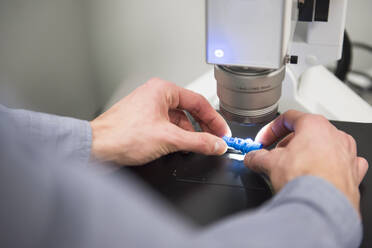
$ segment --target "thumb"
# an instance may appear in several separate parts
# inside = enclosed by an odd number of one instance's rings
[[[358,157],[358,170],[359,178],[359,182],[360,184],[363,180],[368,170],[369,166],[369,165],[366,159],[361,157]]]
[[[269,151],[264,149],[260,150],[250,152],[245,156],[244,163],[248,168],[256,172],[260,173],[264,173],[268,175],[270,174],[271,169],[271,165],[270,160],[271,162],[270,155],[271,155]]]
[[[208,133],[192,132],[186,131],[178,128],[176,136],[178,137],[176,147],[178,151],[186,151],[204,154],[207,155],[223,155],[227,150],[227,145],[223,139]]]

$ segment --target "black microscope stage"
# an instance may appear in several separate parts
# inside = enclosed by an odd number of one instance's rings
[[[169,155],[144,166],[129,169],[150,185],[152,189],[159,193],[179,212],[196,223],[205,226],[222,219],[227,216],[258,207],[273,196],[270,184],[264,176],[255,173],[244,167],[243,162],[235,159],[237,155],[229,153],[219,157],[214,157],[192,154],[177,153]],[[332,122],[336,127],[352,135],[358,143],[358,155],[366,158],[372,166],[372,124],[351,123],[343,122]],[[361,202],[365,236],[362,247],[372,247],[372,236],[367,235],[372,232],[372,176],[369,172],[361,186],[362,197]],[[234,136],[253,139],[262,126],[243,126],[231,123],[230,126]],[[316,139],[316,133],[313,138]]]

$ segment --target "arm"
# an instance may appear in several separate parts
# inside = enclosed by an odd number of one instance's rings
[[[271,202],[254,214],[246,214],[206,230],[202,236],[196,235],[193,240],[210,245],[216,241],[227,245],[231,243],[243,246],[253,244],[269,245],[273,242],[283,247],[307,246],[334,247],[357,247],[361,240],[361,222],[358,216],[359,210],[359,195],[358,186],[368,168],[367,161],[357,157],[355,141],[348,135],[339,131],[322,117],[292,111],[283,115],[263,129],[257,137],[258,141],[266,145],[280,140],[278,147],[271,151],[264,150],[248,154],[245,161],[248,167],[269,176],[278,195]],[[225,148],[216,151],[215,146],[221,140],[217,137],[229,133],[226,124],[204,99],[197,95],[166,82],[153,80],[138,89],[101,116],[93,121],[93,151],[101,159],[112,160],[124,164],[139,165],[171,152],[182,150],[200,152],[208,155],[224,153]],[[199,134],[194,133],[189,121],[179,110],[188,110],[201,124],[205,133]],[[124,142],[112,149],[107,149],[107,144],[115,144],[116,137],[123,137]]]
[[[365,174],[368,167],[365,160],[356,156],[356,146],[351,137],[339,131],[323,118],[293,111],[283,115],[261,131],[257,139],[267,146],[276,141],[281,141],[275,150],[270,151],[264,150],[249,154],[245,161],[248,167],[269,175],[278,194],[267,204],[256,212],[243,214],[200,232],[188,231],[186,240],[179,238],[187,246],[224,247],[228,246],[245,247],[249,246],[300,247],[358,247],[362,234],[359,214],[359,195],[358,186]],[[138,165],[173,151],[185,150],[210,154],[222,154],[226,147],[218,151],[214,150],[215,144],[221,140],[214,135],[221,136],[229,132],[225,123],[203,98],[168,83],[156,80],[145,84],[100,117],[93,121],[93,148],[101,159],[115,158],[118,163]],[[205,133],[195,134],[187,119],[179,112],[174,111],[187,109],[201,122]],[[110,150],[102,144],[116,144],[115,137],[121,137],[127,141]],[[151,212],[155,204],[147,203],[139,203],[143,212]],[[153,226],[162,225],[169,220],[163,217],[162,220],[152,220]],[[131,151],[122,157],[119,151]],[[139,229],[146,224],[136,221]],[[131,117],[129,122],[125,119],[119,116]],[[183,231],[176,236],[184,237]],[[162,237],[167,238],[167,234],[158,234]],[[151,231],[156,233],[159,227]],[[139,238],[133,233],[132,237]],[[158,149],[165,146],[165,150]]]
[[[139,88],[96,119],[91,122],[70,118],[23,110],[13,110],[0,105],[0,117],[5,115],[10,118],[12,123],[20,130],[26,143],[33,144],[29,147],[36,152],[42,147],[48,147],[51,151],[58,152],[63,158],[67,158],[85,163],[91,158],[104,162],[114,162],[121,165],[137,165],[144,164],[169,153],[180,151],[192,151],[210,155],[219,155],[224,153],[228,147],[220,137],[231,134],[228,126],[222,118],[208,103],[202,96],[167,82],[157,79],[153,79]],[[199,122],[204,132],[196,133],[183,110],[189,111]]]
[[[0,189],[3,203],[0,207],[0,229],[4,235],[0,239],[0,247],[154,247],[204,247],[208,248],[229,247],[334,247],[347,248],[358,247],[361,239],[361,225],[357,213],[345,197],[335,188],[323,180],[313,177],[303,177],[291,182],[271,201],[263,207],[252,213],[244,213],[204,229],[197,228],[175,214],[154,196],[145,191],[136,181],[124,174],[118,178],[100,177],[87,171],[72,171],[60,166],[38,165],[28,166],[28,160],[26,164],[15,164],[0,174]],[[0,161],[4,162],[4,156],[0,156]]]
[[[64,117],[41,113],[23,110],[13,110],[0,105],[0,116],[2,117],[7,116],[12,124],[21,132],[25,141],[30,144],[30,148],[37,151],[42,147],[46,147],[53,151],[58,152],[62,157],[66,158],[75,159],[81,162],[85,163],[89,161],[91,150],[92,134],[89,122],[72,118]]]
[[[198,241],[208,245],[212,242],[216,242],[216,247],[309,247],[346,248],[359,247],[362,239],[362,227],[360,219],[357,212],[343,194],[328,182],[317,177],[307,176],[293,180],[289,183],[270,201],[259,209],[249,214],[240,214],[230,219],[228,219],[204,231]]]
[[[100,161],[112,161],[122,165],[142,165],[173,152],[182,151],[194,152],[209,155],[223,155],[228,147],[221,137],[227,135],[231,136],[231,132],[226,122],[208,102],[203,96],[177,86],[171,83],[158,79],[152,79],[113,106],[106,112],[91,122],[93,133],[92,155]],[[196,132],[184,111],[188,111],[200,125],[203,132]]]
[[[349,136],[340,132],[323,119],[290,111],[274,122],[259,134],[258,139],[265,144],[284,138],[273,151],[262,151],[248,154],[245,162],[249,168],[268,174],[278,194],[264,207],[253,213],[245,213],[204,230],[200,230],[176,217],[168,215],[168,210],[154,198],[145,193],[129,178],[118,180],[114,183],[107,178],[103,179],[87,173],[68,172],[63,170],[51,173],[48,166],[36,170],[30,167],[10,167],[17,172],[6,170],[1,174],[0,188],[5,199],[0,214],[5,214],[2,223],[4,231],[10,225],[14,225],[14,242],[28,241],[22,235],[31,232],[30,240],[39,241],[34,237],[39,237],[48,248],[60,240],[60,247],[87,247],[114,244],[110,247],[121,247],[124,243],[129,247],[181,247],[224,247],[228,246],[245,247],[255,246],[296,247],[358,247],[361,237],[361,228],[359,216],[359,195],[358,186],[368,167],[367,161],[356,157],[356,147]],[[124,164],[139,165],[170,152],[182,150],[200,152],[206,154],[222,154],[226,149],[219,137],[229,133],[228,126],[202,97],[168,83],[155,80],[141,87],[91,123],[93,134],[93,155],[102,160],[111,160]],[[200,122],[205,133],[194,133],[188,121],[181,110],[189,110]],[[18,222],[8,216],[9,209],[18,210]],[[314,141],[314,132],[321,138]],[[16,195],[11,189],[19,190]],[[27,204],[37,198],[34,204]]]

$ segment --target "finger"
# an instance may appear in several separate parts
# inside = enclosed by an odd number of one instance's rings
[[[227,150],[227,144],[220,138],[209,133],[191,132],[178,128],[174,132],[171,143],[175,146],[177,151],[185,151],[203,154],[208,155],[223,155]]]
[[[363,157],[358,157],[358,169],[359,181],[359,185],[362,182],[368,170],[369,166],[369,165],[366,159],[362,158]]]
[[[351,154],[356,156],[357,154],[357,144],[355,140],[351,135],[347,134],[346,133],[346,138],[348,142],[347,144],[348,144],[349,149],[351,153]]]
[[[271,168],[270,157],[270,153],[268,150],[262,149],[263,150],[253,151],[249,153],[245,156],[244,163],[247,167],[256,172],[260,173],[264,173],[268,175],[270,175]]]
[[[207,126],[211,133],[221,137],[226,135],[231,137],[231,131],[227,123],[222,117],[209,103],[202,95],[196,93],[186,89],[179,87],[175,85],[171,84],[171,94],[175,99],[171,101],[172,105],[173,106],[169,106],[174,109],[177,108],[188,111],[193,117],[199,121]]]
[[[259,132],[256,137],[256,141],[261,143],[265,146],[271,145],[282,138],[286,136],[295,130],[296,122],[302,117],[307,114],[294,110],[290,110],[277,118],[272,122],[267,125],[262,129]]]
[[[294,133],[292,133],[288,135],[277,144],[276,148],[283,148],[287,146],[291,141],[294,137]]]
[[[179,110],[170,110],[168,116],[169,114],[169,118],[172,123],[181,128],[188,131],[195,131],[192,125],[192,124],[183,111]]]
[[[201,130],[204,132],[212,133],[213,135],[213,130],[210,129],[207,125],[202,122],[198,120],[196,120],[200,126]],[[231,137],[231,132],[230,134],[227,134],[225,135]]]

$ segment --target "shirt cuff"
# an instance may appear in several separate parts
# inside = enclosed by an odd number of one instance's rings
[[[304,176],[296,179],[287,184],[267,205],[262,208],[262,211],[268,211],[278,206],[286,204],[290,202],[302,203],[311,207],[319,213],[331,227],[330,230],[332,230],[341,247],[357,247],[361,244],[363,233],[362,223],[358,213],[344,194],[335,187],[332,184],[321,178],[313,176]]]
[[[90,158],[92,141],[92,132],[90,124],[88,121],[81,120],[67,117],[63,117],[47,114],[23,110],[10,110],[13,114],[14,118],[18,124],[28,135],[28,139],[32,142],[34,146],[45,147],[52,151],[57,151],[60,156],[69,160],[73,160],[79,163],[87,164]]]

